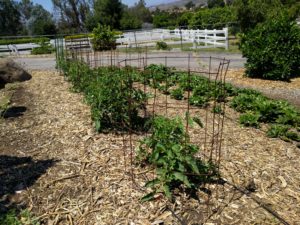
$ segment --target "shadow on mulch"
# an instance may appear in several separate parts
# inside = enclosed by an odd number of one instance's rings
[[[26,112],[27,108],[23,106],[18,106],[14,107],[11,107],[6,110],[3,114],[3,118],[16,118],[22,116],[23,116],[24,112]]]
[[[26,190],[29,187],[33,185],[42,174],[46,173],[47,169],[53,166],[57,162],[53,159],[47,160],[41,160],[35,161],[30,157],[18,157],[5,155],[1,155],[0,158],[0,215],[15,207],[15,203],[11,201],[11,197],[17,192]]]

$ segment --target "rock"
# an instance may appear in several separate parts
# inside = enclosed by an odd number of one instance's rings
[[[10,59],[0,59],[0,89],[4,88],[7,83],[21,82],[29,80],[33,77],[24,70],[17,64],[12,60]]]

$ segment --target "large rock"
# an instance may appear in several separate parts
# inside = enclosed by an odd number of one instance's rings
[[[7,83],[20,82],[24,81],[29,80],[32,78],[30,74],[29,74],[24,70],[17,64],[12,60],[10,59],[0,59],[0,89],[4,88]]]

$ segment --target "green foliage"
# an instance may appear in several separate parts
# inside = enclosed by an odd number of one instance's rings
[[[224,112],[221,106],[219,105],[217,105],[213,107],[212,112],[218,114],[224,114]]]
[[[257,128],[259,128],[259,123],[258,121],[260,117],[260,115],[252,112],[248,112],[246,113],[241,115],[239,119],[241,124],[243,124],[243,125],[248,127],[249,126]]]
[[[285,101],[272,100],[265,97],[257,92],[245,89],[242,89],[239,94],[232,99],[230,106],[239,112],[246,113],[240,116],[240,123],[241,123],[247,126],[251,126],[258,127],[259,122],[279,124],[277,125],[286,125],[297,128],[300,124],[300,112],[294,107]],[[279,126],[278,130],[279,129],[283,126]]]
[[[28,38],[12,39],[1,39],[0,41],[0,45],[18,44],[34,43],[49,42],[50,40],[51,39],[44,37],[40,37],[42,38]]]
[[[300,29],[295,22],[291,22],[286,15],[281,15],[277,17],[270,19],[264,23],[259,25],[253,30],[242,36],[241,47],[243,54],[247,59],[246,68],[246,75],[249,77],[256,77],[274,80],[288,80],[293,77],[300,75]]]
[[[142,140],[137,150],[137,161],[143,164],[150,164],[156,168],[156,178],[146,183],[146,187],[151,188],[153,191],[142,198],[142,201],[146,201],[153,200],[156,193],[164,193],[170,200],[172,197],[172,191],[173,189],[182,185],[187,188],[195,189],[198,185],[211,179],[218,174],[210,163],[205,163],[194,156],[199,151],[198,147],[189,143],[189,138],[187,134],[184,130],[184,126],[180,118],[171,119],[159,116],[160,117],[155,117],[152,123],[152,135]]]
[[[234,22],[236,21],[236,17],[234,9],[231,7],[215,7],[217,8],[207,9],[201,9],[195,13],[193,17],[191,18],[190,23],[189,25],[192,26],[196,27],[200,29],[218,29],[223,28],[229,23]]]
[[[161,42],[157,42],[156,45],[156,49],[159,50],[171,50],[171,47],[169,46],[168,45],[166,42],[160,41]]]
[[[300,142],[300,136],[296,131],[292,131],[290,128],[290,126],[277,124],[274,124],[268,129],[267,133],[268,137],[275,138],[281,138],[282,140],[289,141],[293,140],[294,141]]]
[[[120,27],[120,21],[122,17],[123,10],[121,1],[119,0],[96,0],[94,3],[94,13],[95,21],[100,22],[101,25],[108,26],[112,28],[113,29],[119,29]]]
[[[77,62],[62,63],[60,66],[64,69],[64,73],[73,84],[74,91],[83,92],[85,95],[86,102],[91,106],[92,118],[95,123],[96,130],[99,131],[136,129],[135,130],[143,129],[143,120],[138,115],[138,111],[144,108],[146,99],[146,95],[140,90],[133,88],[133,84],[135,71],[129,68],[122,69],[107,67],[109,68],[104,67],[92,70],[86,64]]]
[[[33,55],[46,54],[50,54],[55,51],[55,50],[49,42],[42,41],[38,44],[40,44],[40,46],[32,49],[31,54]]]
[[[159,28],[175,27],[177,25],[177,21],[178,15],[175,13],[171,13],[164,11],[160,11],[155,13],[154,14],[153,19],[153,23],[154,27]]]
[[[109,26],[97,24],[99,25],[97,27],[93,29],[93,38],[92,42],[94,50],[99,50],[99,51],[115,49],[116,47],[116,39],[114,33],[110,28]]]
[[[183,89],[179,88],[177,88],[171,91],[171,97],[177,100],[182,100],[184,97],[184,93]]]
[[[11,210],[5,213],[1,214],[0,215],[0,224],[7,225],[25,225],[23,224],[30,225],[40,225],[40,224],[36,218],[34,218],[28,210],[24,210],[19,213],[18,214],[15,210]]]
[[[208,8],[220,7],[224,7],[225,5],[224,0],[208,0],[207,2]]]
[[[1,0],[0,3],[0,35],[15,35],[19,34],[22,29],[20,12],[18,11],[17,4],[15,1],[7,0]]]

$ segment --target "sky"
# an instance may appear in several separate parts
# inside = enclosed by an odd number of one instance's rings
[[[41,4],[45,9],[51,12],[53,11],[53,6],[51,0],[31,0],[35,3]],[[147,0],[145,1],[147,5],[148,6],[152,6],[158,4],[170,2],[174,1],[176,0]],[[123,3],[130,6],[135,5],[133,4],[139,0],[122,0]]]

